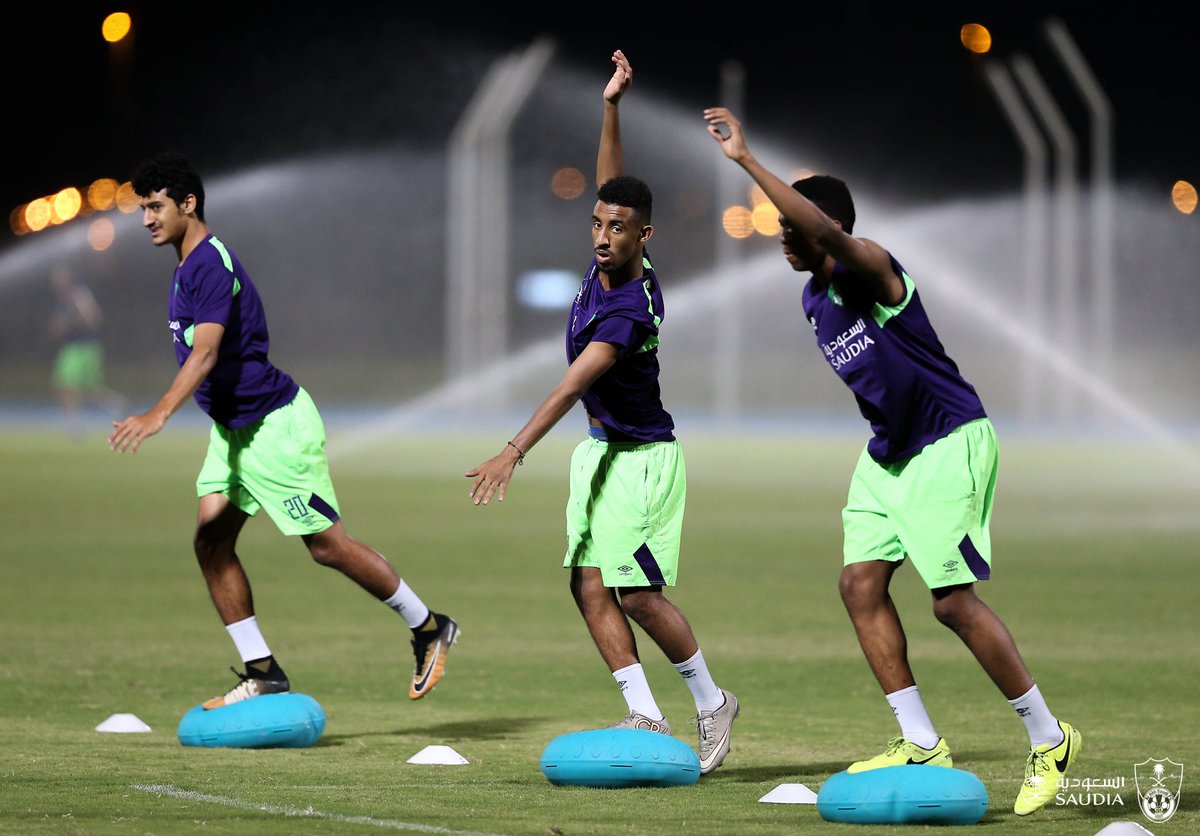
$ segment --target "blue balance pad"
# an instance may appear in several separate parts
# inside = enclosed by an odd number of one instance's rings
[[[189,710],[180,721],[177,734],[180,742],[186,746],[248,748],[306,748],[316,743],[325,729],[326,717],[321,705],[310,696],[298,692],[263,695],[212,710],[204,710],[200,704]]]
[[[825,821],[866,824],[974,824],[982,818],[988,808],[988,794],[981,780],[974,774],[958,769],[917,765],[905,765],[881,768],[853,774],[844,771],[831,776],[819,789],[817,800],[818,813]]]
[[[700,776],[699,758],[684,741],[654,732],[632,729],[604,729],[575,732],[557,737],[546,746],[540,762],[542,773],[553,784],[608,788],[641,787],[662,787],[694,784]]]

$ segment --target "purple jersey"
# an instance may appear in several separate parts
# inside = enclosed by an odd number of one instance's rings
[[[181,367],[192,352],[194,327],[200,323],[217,323],[225,328],[214,367],[195,393],[197,404],[217,422],[228,429],[236,429],[252,423],[294,399],[299,387],[292,378],[272,365],[268,358],[269,339],[265,314],[259,294],[236,256],[215,237],[210,235],[193,250],[176,270],[169,302],[169,322],[178,362]]]
[[[848,279],[849,271],[841,264],[836,265],[829,288],[820,288],[810,279],[803,292],[803,307],[825,358],[854,394],[863,416],[869,421],[875,436],[868,442],[868,453],[879,463],[892,463],[907,458],[965,423],[987,416],[975,390],[960,374],[954,361],[947,355],[931,325],[910,277],[893,257],[892,267],[905,284],[905,300],[895,307],[884,307],[866,296],[858,279]]]
[[[604,424],[610,440],[674,441],[672,418],[661,403],[657,350],[664,307],[660,285],[648,257],[643,257],[644,277],[606,291],[601,283],[595,259],[590,265],[571,308],[566,333],[567,362],[572,363],[591,341],[610,343],[618,348],[618,359],[610,369],[593,383],[582,399],[589,415]]]

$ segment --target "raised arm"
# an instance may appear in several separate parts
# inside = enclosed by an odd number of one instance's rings
[[[829,217],[814,204],[762,165],[748,149],[741,124],[727,108],[717,107],[704,110],[708,131],[717,141],[727,157],[742,166],[762,189],[794,231],[829,254],[854,273],[875,285],[878,298],[889,303],[898,303],[903,297],[903,281],[895,274],[890,256],[881,246],[866,238],[856,238],[843,231],[840,224]]]
[[[619,112],[619,100],[632,84],[633,72],[630,63],[621,50],[616,50],[611,58],[616,68],[604,91],[604,113],[596,167],[596,181],[598,186],[610,179],[623,174],[623,158],[620,133]]]

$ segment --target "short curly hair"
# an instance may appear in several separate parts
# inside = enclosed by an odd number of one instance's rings
[[[854,203],[846,183],[840,179],[829,175],[815,175],[796,181],[791,185],[794,189],[813,203],[830,218],[841,222],[843,230],[848,234],[852,234],[856,218]]]
[[[603,203],[627,207],[633,210],[636,217],[646,223],[651,220],[652,210],[652,194],[647,184],[638,178],[627,176],[617,176],[606,181],[598,188],[597,197]]]
[[[136,170],[131,180],[135,193],[142,197],[147,197],[155,191],[166,190],[167,195],[178,204],[183,202],[189,194],[196,197],[196,215],[199,220],[204,221],[204,211],[205,195],[202,180],[189,159],[177,153],[171,152],[163,152],[141,163]]]

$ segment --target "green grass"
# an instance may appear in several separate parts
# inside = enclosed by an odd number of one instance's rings
[[[292,833],[370,832],[400,825],[512,834],[892,832],[894,828],[827,824],[812,806],[758,804],[757,799],[782,782],[818,786],[854,759],[874,754],[895,731],[894,721],[860,654],[835,590],[840,560],[839,513],[859,439],[685,439],[690,495],[680,585],[670,595],[689,617],[718,681],[738,693],[743,709],[727,764],[692,787],[607,790],[553,787],[540,775],[539,756],[553,736],[610,722],[626,710],[570,599],[560,561],[570,433],[558,430],[529,456],[502,507],[472,508],[461,473],[497,450],[503,439],[411,436],[339,458],[337,432],[331,434],[334,473],[348,531],[385,553],[428,603],[459,618],[464,633],[437,692],[416,704],[406,698],[411,661],[405,629],[394,615],[339,575],[313,564],[298,541],[280,536],[264,515],[248,523],[241,544],[265,634],[298,689],[321,701],[329,721],[320,743],[306,750],[195,749],[178,744],[175,728],[186,709],[231,684],[236,655],[213,610],[191,554],[195,478],[206,438],[187,429],[170,429],[132,457],[110,455],[99,436],[75,443],[52,433],[8,434],[0,443],[0,503],[6,521],[0,587],[0,832],[103,833],[253,832]],[[928,593],[910,568],[898,573],[894,593],[908,629],[912,661],[931,713],[954,750],[955,764],[984,780],[992,802],[981,826],[991,833],[1092,834],[1113,820],[1138,821],[1159,834],[1200,830],[1200,730],[1197,543],[1200,482],[1161,450],[1005,442],[993,534],[995,576],[980,592],[1009,625],[1052,707],[1085,735],[1076,777],[1125,777],[1124,806],[1052,806],[1019,823],[1010,810],[1028,746],[1022,725],[957,640],[931,617]],[[1138,810],[1132,765],[1154,756],[1185,764],[1183,807],[1169,823],[1155,826]],[[694,706],[675,672],[643,636],[642,652],[657,699],[685,741]],[[415,766],[405,760],[430,743],[450,745],[470,760],[468,767]],[[99,735],[92,728],[117,711],[135,713],[154,729],[147,735]],[[138,790],[150,785],[175,787],[175,796]]]

